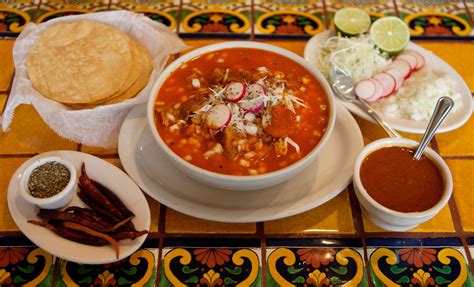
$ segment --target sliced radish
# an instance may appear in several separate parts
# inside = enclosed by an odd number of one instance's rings
[[[219,105],[214,106],[207,112],[205,122],[208,127],[212,129],[219,129],[224,127],[228,125],[231,120],[232,116],[231,110],[226,105],[222,104],[217,104]]]
[[[416,70],[420,69],[424,66],[425,62],[425,60],[423,56],[419,53],[415,51],[411,50],[406,50],[401,54],[409,54],[414,55],[417,61]]]
[[[242,99],[245,96],[246,92],[246,88],[244,84],[240,82],[234,82],[229,84],[226,88],[224,93],[226,98],[231,102],[235,103]]]
[[[396,83],[395,87],[394,92],[398,91],[398,90],[402,85],[404,81],[404,76],[402,72],[398,69],[392,68],[393,69],[388,69],[383,72],[386,73],[392,76],[394,79]]]
[[[396,81],[394,77],[391,75],[387,73],[379,73],[371,77],[375,80],[376,80],[382,84],[383,88],[383,96],[381,97],[386,97],[393,93],[395,89],[396,85]]]
[[[374,83],[372,81],[368,80],[364,80],[357,83],[357,84],[355,88],[355,92],[357,96],[361,99],[367,100],[368,99],[374,96],[376,88]]]
[[[255,113],[259,112],[260,110],[264,108],[264,96],[266,96],[266,92],[265,87],[259,84],[252,84],[248,86],[247,87],[245,97],[244,99],[240,100],[239,104],[245,111]]]
[[[393,61],[390,65],[389,65],[387,69],[395,69],[400,70],[400,71],[403,75],[404,79],[408,78],[409,77],[411,72],[411,68],[408,62],[402,59],[401,59]]]
[[[379,81],[374,79],[370,79],[369,81],[370,81],[374,84],[375,88],[375,90],[373,96],[365,100],[368,102],[373,102],[377,100],[383,96],[384,92],[383,86]]]
[[[416,70],[417,64],[417,59],[414,55],[407,53],[403,53],[399,55],[394,59],[399,60],[403,60],[407,62],[410,66],[411,71]]]

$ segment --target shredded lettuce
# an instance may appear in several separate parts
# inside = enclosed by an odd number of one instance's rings
[[[337,36],[331,37],[322,45],[321,51],[319,54],[319,66],[322,73],[328,78],[329,70],[334,66],[346,72],[356,83],[363,80],[371,78],[375,74],[384,70],[389,65],[391,61],[388,54],[382,52],[378,49],[376,47],[367,35],[362,35],[358,37],[349,38]]]

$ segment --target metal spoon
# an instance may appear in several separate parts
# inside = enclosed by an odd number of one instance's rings
[[[358,106],[368,114],[387,132],[390,137],[401,138],[401,136],[381,118],[375,110],[368,104],[364,101],[356,97],[355,92],[355,86],[353,81],[351,77],[341,70],[337,68],[333,67],[330,71],[329,75],[331,84],[334,91],[337,96],[344,101],[353,103]]]
[[[434,136],[436,131],[440,125],[452,109],[454,102],[451,98],[447,97],[441,97],[437,103],[426,130],[420,143],[414,155],[414,159],[419,160],[428,144]]]

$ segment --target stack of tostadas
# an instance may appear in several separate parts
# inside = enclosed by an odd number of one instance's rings
[[[58,24],[48,28],[42,32],[31,48],[27,61],[27,67],[28,75],[35,89],[47,98],[75,108],[91,108],[101,105],[108,105],[118,103],[135,96],[146,86],[153,68],[152,59],[148,51],[141,45],[119,30],[111,26],[88,20]]]

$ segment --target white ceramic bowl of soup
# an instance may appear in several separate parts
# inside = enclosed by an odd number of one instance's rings
[[[315,160],[331,135],[334,126],[336,115],[336,111],[332,91],[329,85],[322,74],[301,57],[294,53],[285,49],[271,45],[262,43],[246,41],[231,41],[205,46],[192,51],[180,57],[165,68],[153,86],[147,105],[147,117],[150,129],[156,142],[158,147],[166,158],[179,169],[187,175],[196,180],[202,183],[213,187],[238,191],[263,189],[286,181],[295,175]],[[319,83],[323,89],[328,102],[329,117],[327,126],[324,134],[317,145],[305,156],[294,163],[278,170],[266,173],[255,175],[229,175],[210,171],[195,165],[182,158],[166,145],[156,128],[154,107],[156,102],[159,90],[167,78],[184,63],[206,53],[220,50],[228,48],[244,48],[259,49],[272,52],[283,56],[292,60],[307,70]]]
[[[384,229],[395,231],[403,231],[411,229],[432,218],[447,204],[452,193],[453,187],[452,175],[445,161],[431,148],[427,147],[424,153],[439,169],[444,184],[441,197],[437,203],[432,207],[426,210],[418,212],[401,212],[386,207],[372,198],[364,187],[361,178],[360,170],[363,163],[367,156],[376,151],[385,147],[408,147],[416,150],[418,143],[412,140],[401,138],[383,138],[375,141],[366,146],[361,152],[355,161],[354,168],[353,182],[356,195],[363,210],[371,221],[376,225]],[[400,197],[405,192],[411,192],[406,190],[400,190]],[[386,184],[390,184],[390,180],[386,180]]]

